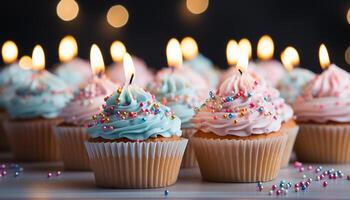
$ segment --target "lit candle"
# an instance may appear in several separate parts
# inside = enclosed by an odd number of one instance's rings
[[[248,58],[251,59],[252,57],[252,46],[249,40],[245,38],[244,38],[240,40],[238,44],[239,48],[240,49],[247,52],[248,54]]]
[[[32,67],[32,58],[30,56],[26,55],[25,55],[21,57],[19,61],[19,66],[24,69],[31,69]]]
[[[330,62],[330,60],[326,46],[323,44],[321,44],[319,50],[319,61],[322,69],[325,70],[331,65]]]
[[[267,35],[263,35],[259,40],[257,47],[257,54],[259,59],[264,60],[268,60],[272,59],[274,52],[274,45],[273,41],[271,37]]]
[[[120,41],[114,41],[111,46],[110,49],[110,53],[113,61],[117,63],[121,63],[123,60],[123,58],[127,51],[126,52],[126,48],[124,44]]]
[[[297,51],[294,47],[290,47],[289,45],[281,54],[281,60],[283,64],[289,73],[290,72],[295,68],[293,67],[295,67],[299,65],[300,61],[299,55]]]
[[[73,59],[77,56],[78,52],[78,46],[76,41],[74,37],[69,35],[70,36],[65,36],[61,41],[59,45],[59,58],[61,62],[67,62]]]
[[[126,80],[125,85],[131,85],[133,82],[134,77],[135,79],[135,69],[131,56],[127,53],[126,53],[123,58],[123,63],[124,73],[126,78],[124,79]]]
[[[239,54],[238,61],[237,60],[237,65],[236,67],[241,74],[242,76],[242,74],[247,72],[248,71],[249,55],[247,51],[241,50]]]
[[[9,64],[13,63],[17,60],[18,54],[18,49],[16,45],[13,41],[7,41],[3,44],[2,49],[2,54],[3,60],[5,64]]]
[[[168,65],[170,67],[173,69],[180,68],[182,67],[182,61],[183,63],[181,48],[180,44],[178,40],[174,38],[173,38],[169,40],[169,41],[166,48],[166,53]]]
[[[32,69],[39,72],[45,70],[45,57],[43,49],[40,45],[36,45],[32,53]]]
[[[187,60],[191,60],[198,56],[198,46],[195,40],[191,37],[185,37],[181,42],[181,47],[183,55],[186,61]]]
[[[95,77],[99,77],[99,78],[103,76],[105,69],[105,67],[103,57],[101,52],[99,48],[96,44],[93,44],[90,51],[90,60],[92,72]]]
[[[238,43],[234,40],[230,40],[227,45],[226,51],[226,55],[227,61],[229,66],[236,66],[239,56],[239,48]]]

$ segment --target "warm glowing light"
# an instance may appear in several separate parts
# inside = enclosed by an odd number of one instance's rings
[[[299,65],[300,61],[299,55],[297,51],[294,47],[288,47],[282,52],[281,56],[281,60],[283,64],[288,71],[292,71],[295,66]]]
[[[252,46],[249,40],[245,38],[244,38],[240,40],[238,44],[239,45],[239,49],[247,52],[248,54],[249,60],[252,56]]]
[[[120,5],[115,5],[110,8],[107,14],[107,20],[110,25],[115,28],[119,28],[122,27],[128,22],[129,14],[127,10],[124,6]]]
[[[196,14],[200,14],[206,11],[209,5],[209,0],[186,0],[186,4],[187,8],[191,13]]]
[[[230,40],[227,45],[226,52],[227,61],[230,66],[235,66],[237,63],[239,55],[239,48],[238,43],[234,40]]]
[[[56,11],[59,18],[65,21],[70,21],[76,18],[78,14],[79,10],[79,6],[77,2],[74,0],[62,0],[57,4]]]
[[[101,52],[99,48],[96,44],[93,44],[90,51],[90,62],[92,71],[94,75],[99,75],[105,72],[105,67],[103,57]]]
[[[347,20],[350,25],[350,8],[347,13]]]
[[[126,84],[131,84],[133,79],[135,78],[135,68],[131,57],[130,54],[126,53],[123,58],[123,62],[124,72],[125,76]]]
[[[2,49],[2,55],[4,63],[9,64],[14,62],[15,61],[16,61],[18,54],[18,49],[16,44],[12,41],[7,41],[3,44]]]
[[[325,45],[323,44],[322,43],[319,49],[319,58],[320,64],[323,70],[324,69],[325,69],[329,67],[330,63],[330,61],[327,49]]]
[[[32,53],[32,69],[38,71],[45,69],[45,55],[43,49],[40,45],[36,45]]]
[[[65,36],[61,41],[59,45],[59,58],[61,62],[66,62],[73,59],[73,58],[77,56],[78,52],[78,46],[76,41],[74,37],[69,35],[70,36]]]
[[[257,47],[257,54],[259,59],[263,60],[267,60],[272,58],[274,53],[274,45],[273,41],[271,37],[267,35],[263,35],[259,40]]]
[[[350,46],[346,49],[345,54],[345,60],[349,66],[350,64]]]
[[[170,39],[167,45],[166,49],[166,53],[168,65],[170,67],[175,67],[173,68],[180,67],[181,67],[182,63],[182,55],[181,48],[180,44],[178,40],[174,38],[173,38],[171,39]]]
[[[236,66],[240,71],[245,72],[247,71],[248,67],[249,59],[248,52],[244,50],[241,50],[240,48],[239,55],[237,63],[237,66]]]
[[[181,42],[181,47],[183,55],[186,60],[190,60],[194,58],[198,55],[198,46],[195,40],[191,37],[185,37]]]
[[[24,55],[26,56],[22,56],[19,61],[19,66],[24,69],[31,69],[32,67],[32,60],[30,56]]]
[[[120,41],[114,41],[111,46],[110,48],[110,52],[113,60],[115,62],[122,62],[124,56],[126,52],[126,48],[124,44]]]

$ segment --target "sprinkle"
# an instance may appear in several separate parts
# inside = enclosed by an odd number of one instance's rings
[[[326,181],[323,182],[323,187],[327,187],[328,186],[328,182]]]
[[[171,115],[171,119],[173,120],[176,119],[176,115]]]
[[[348,179],[350,182],[350,175],[348,175],[347,177],[347,181]]]
[[[305,173],[303,176],[302,174],[302,178],[305,179],[306,177]]]
[[[234,114],[230,113],[229,112],[228,117],[231,119],[235,117]]]
[[[272,190],[273,190],[277,189],[277,185],[275,184],[273,185],[272,186]]]
[[[56,176],[60,176],[62,174],[61,171],[57,171]]]
[[[168,196],[169,194],[169,190],[165,190],[164,193],[165,196]]]
[[[223,117],[225,119],[227,119],[228,115],[226,114],[224,114]]]
[[[118,88],[117,90],[118,91],[116,92],[120,94],[122,92],[122,88]]]
[[[299,170],[299,172],[304,172],[304,167],[300,167]]]
[[[294,162],[294,167],[296,168],[300,168],[302,165],[302,163],[297,161]]]
[[[233,124],[237,124],[238,123],[237,120],[233,120]]]
[[[50,171],[47,175],[47,178],[51,178],[52,177],[52,173]]]
[[[273,190],[270,190],[268,194],[268,195],[272,196],[270,195],[273,195]]]

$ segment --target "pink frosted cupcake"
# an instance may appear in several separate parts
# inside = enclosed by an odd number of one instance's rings
[[[88,137],[86,129],[93,121],[92,116],[101,112],[102,108],[101,106],[104,102],[104,98],[112,93],[118,86],[104,77],[100,78],[95,77],[95,79],[83,87],[76,93],[74,98],[63,110],[61,116],[64,120],[64,122],[54,127],[54,131],[61,151],[61,155],[66,169],[71,170],[89,170],[90,168],[86,150],[84,144]]]
[[[350,78],[349,73],[333,64],[310,82],[304,88],[301,94],[296,100],[293,106],[296,114],[298,123],[300,127],[300,132],[296,141],[296,151],[298,159],[302,161],[312,162],[333,163],[350,163]]]
[[[135,84],[139,85],[140,87],[144,88],[148,85],[147,84],[152,82],[153,80],[153,72],[149,69],[144,61],[137,57],[133,56],[132,58],[135,66],[136,73],[140,75],[135,81]],[[113,63],[112,65],[108,67],[107,72],[107,76],[114,82],[120,83],[124,83],[125,82],[125,78],[122,63]]]

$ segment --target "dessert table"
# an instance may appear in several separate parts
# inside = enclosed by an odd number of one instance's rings
[[[321,181],[315,181],[316,174],[314,170],[309,169],[305,163],[305,171],[301,172],[292,166],[281,170],[277,179],[270,182],[262,183],[264,189],[260,192],[257,188],[257,183],[244,184],[238,183],[234,184],[230,183],[215,183],[205,182],[201,180],[199,169],[182,169],[177,183],[166,188],[154,189],[116,189],[96,188],[94,184],[94,177],[92,172],[84,172],[62,171],[62,163],[13,163],[9,154],[0,154],[0,159],[1,163],[5,163],[8,168],[7,175],[0,178],[0,199],[118,199],[135,199],[139,198],[146,199],[160,199],[164,198],[189,199],[205,198],[248,199],[284,198],[293,199],[350,199],[350,180],[347,180],[347,176],[350,175],[350,165],[322,165],[324,169],[334,168],[336,170],[342,170],[345,176],[334,180],[325,179]],[[281,180],[294,183],[299,182],[303,180],[303,174],[314,179],[309,187],[304,191],[295,192],[293,188],[289,190],[288,194],[283,195],[269,194],[272,184],[279,184]],[[323,184],[324,180],[328,181],[328,186],[324,188]],[[24,170],[17,174],[15,173],[18,169]],[[56,174],[61,172],[61,175]]]

